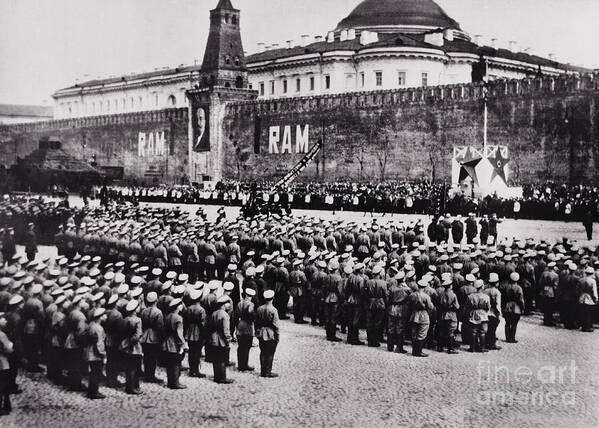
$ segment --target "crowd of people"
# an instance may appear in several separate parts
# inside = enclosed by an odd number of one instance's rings
[[[453,232],[451,217],[438,218],[426,231],[423,222],[379,222],[373,217],[360,223],[300,216],[260,215],[250,219],[228,219],[223,209],[215,221],[208,221],[201,211],[193,215],[171,208],[113,205],[94,208],[69,208],[71,214],[57,229],[54,239],[59,257],[53,261],[30,252],[28,261],[7,252],[0,274],[0,384],[3,413],[10,411],[10,394],[20,391],[16,381],[21,362],[28,371],[41,371],[44,362],[48,379],[76,391],[86,389],[89,398],[103,398],[98,386],[103,379],[108,387],[122,387],[119,375],[124,372],[126,393],[140,394],[140,381],[161,382],[156,376],[156,365],[166,366],[168,388],[182,388],[180,381],[182,362],[186,356],[190,377],[204,377],[200,370],[202,352],[212,365],[215,382],[230,383],[227,373],[231,342],[237,341],[237,364],[239,371],[254,370],[247,363],[255,336],[260,344],[260,376],[273,377],[272,366],[279,338],[279,318],[286,319],[291,301],[293,322],[323,326],[329,341],[341,341],[340,331],[351,345],[361,345],[360,329],[366,328],[367,345],[375,348],[386,342],[387,350],[406,354],[406,343],[411,342],[412,356],[425,357],[424,348],[455,354],[462,345],[471,353],[498,349],[497,330],[501,317],[505,318],[505,342],[515,343],[519,318],[535,309],[543,310],[545,325],[555,325],[558,319],[567,328],[591,332],[597,312],[597,285],[599,263],[598,250],[564,241],[555,243],[525,239],[496,243],[491,236],[485,241],[478,223],[473,237],[466,222],[466,240]],[[83,388],[82,374],[88,375],[87,388]],[[35,234],[35,224],[28,225]]]
[[[513,218],[577,221],[582,220],[588,215],[596,221],[599,201],[599,188],[591,186],[574,186],[547,184],[540,186],[525,185],[522,190],[522,197],[503,198],[493,194],[479,200],[441,183],[433,183],[425,181],[415,182],[358,183],[346,182],[324,183],[294,183],[284,189],[276,189],[273,182],[254,183],[226,181],[217,183],[212,191],[189,186],[133,187],[109,187],[106,192],[109,198],[120,201],[159,202],[245,206],[254,197],[266,203],[274,203],[296,209],[304,209],[416,214],[426,214],[433,215],[445,212],[463,215],[473,212],[480,216],[495,213],[501,217]]]

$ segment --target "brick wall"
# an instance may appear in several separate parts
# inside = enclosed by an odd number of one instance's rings
[[[280,176],[302,158],[301,154],[268,154],[268,133],[270,125],[309,125],[311,145],[324,136],[324,149],[300,177],[305,180],[424,178],[450,179],[453,147],[465,145],[483,146],[483,88],[479,83],[448,86],[236,103],[228,105],[222,133],[227,139],[224,171],[226,177],[272,178]],[[598,118],[596,106],[599,100],[598,75],[577,77],[533,79],[493,82],[489,95],[489,144],[509,145],[510,151],[511,182],[522,183],[552,180],[592,183],[599,178],[596,164],[599,160],[599,132],[595,124]],[[256,119],[260,124],[260,154],[254,154],[254,136]]]
[[[17,157],[23,158],[37,148],[39,139],[46,136],[59,139],[68,153],[79,159],[89,159],[95,154],[98,166],[122,167],[126,178],[150,183],[157,181],[167,183],[178,182],[187,173],[188,151],[188,129],[187,108],[157,111],[52,121],[0,127],[0,163],[7,167],[15,163]]]

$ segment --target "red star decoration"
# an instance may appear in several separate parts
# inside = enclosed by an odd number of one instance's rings
[[[500,176],[505,184],[506,182],[505,171],[505,167],[509,161],[509,159],[503,156],[500,150],[497,150],[496,154],[494,158],[487,158],[491,164],[493,168],[493,172],[491,178],[491,182],[496,176]]]

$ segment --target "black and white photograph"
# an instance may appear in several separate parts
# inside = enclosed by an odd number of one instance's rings
[[[599,220],[599,1],[583,0],[0,0],[0,427],[88,428],[107,427],[510,427],[591,428],[599,425],[599,231],[593,229]]]

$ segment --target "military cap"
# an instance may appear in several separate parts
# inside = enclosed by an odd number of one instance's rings
[[[109,298],[107,302],[107,305],[110,306],[115,304],[118,300],[118,295],[116,294],[112,294]]]
[[[58,260],[58,265],[61,266],[65,266],[68,262],[69,261],[65,258],[62,258]]]
[[[101,262],[101,257],[99,256],[95,256],[92,258],[92,262],[94,263],[98,263]]]
[[[516,272],[512,272],[510,275],[510,280],[514,281],[515,282],[519,281],[520,277],[520,275]]]
[[[132,300],[128,302],[125,308],[126,312],[132,312],[136,310],[139,304],[140,303],[136,300]]]
[[[136,286],[142,283],[143,280],[144,279],[139,276],[133,276],[130,280],[131,285]]]
[[[406,276],[408,279],[414,277],[416,273],[414,269],[406,271]]]
[[[117,294],[121,295],[125,294],[129,292],[129,286],[126,284],[121,284],[117,289]]]
[[[43,263],[39,263],[35,268],[36,271],[40,272],[47,268],[47,265]]]
[[[579,268],[578,267],[575,263],[570,263],[569,268],[569,270],[574,271],[575,271]]]
[[[444,280],[443,278],[441,285],[445,286],[452,285],[453,282],[451,278],[445,278]]]
[[[64,295],[60,295],[56,298],[55,303],[57,305],[61,305],[66,302],[68,302],[67,297]]]
[[[113,272],[106,272],[104,275],[104,279],[107,281],[112,281],[115,277],[115,273]]]
[[[91,261],[91,257],[88,255],[86,255],[81,258],[81,262],[87,262]]]
[[[320,261],[317,262],[317,266],[322,269],[326,269],[327,265],[325,261],[320,260]]]
[[[157,297],[157,293],[152,291],[153,292],[148,293],[146,297],[146,301],[149,303],[153,303],[157,301],[158,295]]]
[[[174,280],[177,276],[176,272],[174,271],[169,271],[168,273],[167,271],[166,278],[169,280]]]
[[[141,295],[143,290],[141,288],[137,288],[133,290],[132,290],[130,294],[132,298],[136,298],[140,296]]]
[[[211,290],[215,290],[219,288],[221,285],[221,281],[215,280],[211,280],[208,284],[208,288]]]
[[[102,317],[105,313],[107,311],[103,308],[97,308],[93,313],[92,318],[95,319]]]
[[[162,275],[162,269],[158,268],[153,268],[151,272],[152,275],[158,277]]]
[[[14,295],[16,296],[11,297],[8,303],[11,306],[17,305],[23,302],[23,297],[19,295]]]
[[[191,301],[197,301],[202,295],[202,291],[193,289],[189,292],[189,297]]]
[[[89,271],[88,276],[91,278],[95,278],[99,276],[100,276],[101,272],[99,269],[95,268],[94,268]]]
[[[53,297],[56,297],[64,294],[64,290],[60,288],[58,288],[54,290],[49,294]]]
[[[226,291],[232,291],[234,288],[234,284],[231,282],[225,282],[223,285],[223,289]]]
[[[116,263],[113,265],[117,268],[123,268],[125,265],[124,261],[120,261]],[[133,268],[133,265],[132,266]]]
[[[226,303],[229,302],[230,302],[230,298],[224,294],[217,299],[217,304],[221,305]]]
[[[184,282],[188,281],[189,277],[188,274],[184,273],[181,273],[178,277],[178,281],[180,282]]]
[[[480,279],[477,279],[474,283],[474,287],[477,289],[479,289],[483,287],[484,283],[484,281]]]
[[[255,275],[256,271],[256,268],[252,266],[251,266],[246,269],[246,276],[250,277]]]
[[[590,266],[589,266],[585,268],[585,273],[588,274],[594,274],[595,272],[595,270]]]
[[[117,285],[118,284],[124,283],[124,282],[126,278],[122,273],[115,273],[114,277],[114,281]]]
[[[372,271],[373,275],[377,275],[381,273],[382,273],[383,269],[381,265],[375,265]]]
[[[263,295],[266,300],[269,300],[274,298],[274,294],[275,294],[273,290],[267,290],[265,291],[264,291]]]
[[[424,288],[428,286],[428,281],[423,278],[417,282],[418,287],[420,288]]]
[[[497,273],[493,272],[492,271],[489,275],[489,283],[495,283],[499,282],[499,278]]]
[[[474,282],[476,280],[476,276],[475,278],[474,274],[471,273],[466,275],[465,280],[468,282]]]
[[[19,280],[25,277],[26,275],[27,274],[23,271],[19,271],[15,273],[14,276],[15,279]]]

